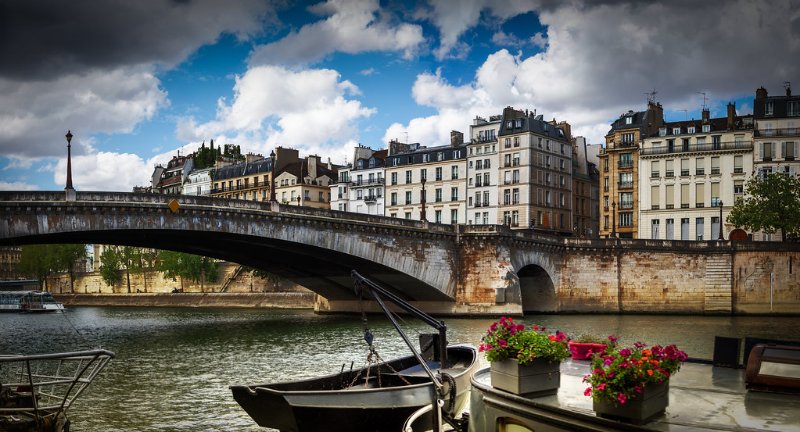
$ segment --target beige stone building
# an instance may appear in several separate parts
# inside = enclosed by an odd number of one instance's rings
[[[467,205],[466,223],[479,225],[484,224],[497,224],[499,220],[498,212],[499,170],[500,164],[498,140],[498,134],[502,120],[502,115],[493,115],[487,120],[481,117],[476,117],[470,127],[470,139],[467,145]]]
[[[639,158],[638,194],[639,212],[638,230],[640,238],[676,240],[715,240],[720,238],[720,220],[724,222],[737,198],[742,196],[743,186],[753,171],[753,116],[736,116],[734,104],[728,104],[726,117],[710,119],[710,112],[706,109],[702,111],[702,119],[666,123],[653,135],[644,137]],[[722,233],[725,239],[734,227],[722,225]]]
[[[629,111],[623,114],[614,122],[606,137],[606,145],[599,155],[600,163],[600,192],[602,197],[600,204],[600,237],[638,238],[638,217],[639,207],[638,200],[639,188],[638,181],[639,159],[639,146],[643,136],[655,135],[663,124],[663,109],[659,103],[649,101],[647,110],[638,112]]]
[[[387,200],[385,206],[386,216],[448,224],[465,223],[466,211],[466,159],[467,149],[463,142],[463,135],[456,133],[451,137],[451,145],[428,148],[421,146],[417,143],[409,144],[392,141],[389,145],[389,154],[386,159],[386,170],[385,175],[386,183],[385,192]]]
[[[325,209],[330,209],[331,197],[330,185],[336,182],[338,174],[336,168],[329,163],[323,164],[319,156],[311,155],[303,159],[287,165],[281,169],[276,177],[276,198],[282,204],[294,205]]]
[[[499,159],[498,223],[521,229],[533,228],[558,234],[571,234],[573,229],[572,212],[572,147],[569,141],[569,126],[565,123],[557,124],[544,121],[541,115],[508,107],[504,111],[498,135]]]
[[[257,201],[270,201],[270,182],[273,177],[272,158],[258,155],[247,154],[245,162],[219,167],[214,170],[212,178],[213,185],[210,196],[220,198],[237,199]],[[297,150],[279,147],[274,150],[276,172],[280,173],[288,165],[299,162],[299,154]]]

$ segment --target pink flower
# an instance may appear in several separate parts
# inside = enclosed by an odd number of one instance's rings
[[[590,396],[592,392],[592,391],[591,387],[585,389],[584,394],[586,396]]]
[[[630,357],[631,353],[630,349],[626,348],[619,350],[619,354],[624,357]]]
[[[627,397],[625,394],[621,393],[620,392],[617,396],[617,400],[618,400],[620,404],[625,404],[627,401]]]
[[[608,338],[608,340],[613,344],[617,344],[615,343],[619,340],[618,339],[617,337],[613,335],[609,335]]]
[[[505,339],[501,339],[498,341],[498,345],[501,347],[506,347],[507,345],[507,341]]]
[[[606,388],[606,384],[604,383],[600,383],[602,384],[597,385],[597,389],[600,391],[604,390]]]
[[[493,332],[497,330],[497,323],[492,323],[490,327],[490,331]]]

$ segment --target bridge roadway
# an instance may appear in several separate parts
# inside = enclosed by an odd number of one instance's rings
[[[699,242],[565,239],[512,230],[500,225],[442,225],[418,221],[266,203],[195,196],[177,196],[108,192],[79,192],[69,201],[64,192],[0,192],[0,244],[95,243],[157,248],[199,254],[258,268],[283,276],[320,294],[316,308],[320,311],[359,311],[349,275],[352,268],[393,290],[422,309],[439,314],[520,314],[524,311],[591,311],[610,312],[663,310],[684,313],[732,313],[737,287],[733,278],[737,256],[763,258],[767,261],[741,262],[742,269],[762,276],[767,266],[775,274],[774,256],[791,254],[787,275],[776,273],[776,281],[785,276],[789,293],[800,291],[797,278],[791,275],[791,259],[800,260],[800,248],[723,242]],[[762,288],[763,278],[746,281],[749,292]],[[173,199],[180,205],[173,211],[169,206]]]

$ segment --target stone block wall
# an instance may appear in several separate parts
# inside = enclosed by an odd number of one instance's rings
[[[734,257],[733,281],[734,313],[787,313],[796,314],[800,313],[800,263],[800,252],[785,251],[766,254],[760,251],[738,251]],[[770,284],[770,274],[773,278]]]

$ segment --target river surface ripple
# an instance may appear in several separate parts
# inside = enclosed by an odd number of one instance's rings
[[[365,366],[367,349],[363,339],[363,324],[358,316],[317,315],[307,310],[210,309],[186,308],[117,308],[75,307],[62,314],[0,314],[0,353],[33,353],[77,350],[92,347],[101,347],[115,352],[117,356],[68,412],[74,432],[137,431],[262,431],[234,401],[228,388],[231,384],[255,384],[311,377],[339,372],[343,365]],[[644,341],[649,344],[676,344],[697,359],[712,357],[714,336],[744,337],[748,336],[800,340],[800,317],[739,317],[632,315],[530,315],[521,320],[526,324],[539,324],[571,334],[589,333],[619,336],[622,344]],[[384,359],[407,355],[408,351],[387,320],[379,316],[369,316],[368,323],[375,335],[375,347]],[[448,336],[451,343],[469,343],[477,346],[492,319],[465,319],[447,318]],[[411,338],[432,330],[411,318],[403,318],[402,325]]]

